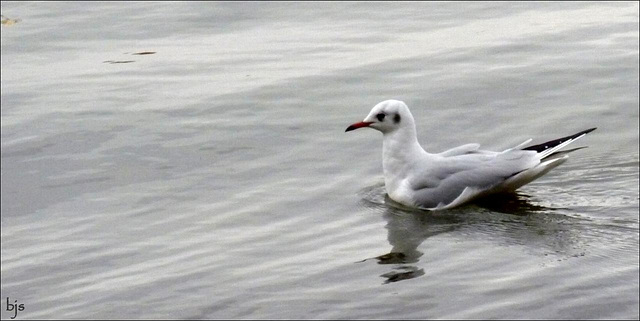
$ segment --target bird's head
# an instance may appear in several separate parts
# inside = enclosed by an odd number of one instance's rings
[[[360,128],[367,127],[375,129],[383,133],[384,134],[393,132],[405,126],[414,126],[414,120],[407,106],[404,102],[397,100],[387,100],[376,104],[362,122],[355,123],[349,126],[345,131],[346,132]]]

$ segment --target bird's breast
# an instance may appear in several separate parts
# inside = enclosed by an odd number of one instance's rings
[[[402,180],[404,181],[394,182],[390,185],[385,184],[386,189],[388,194],[391,199],[397,202],[406,206],[412,207],[416,205],[415,203],[414,192],[410,187],[406,180]]]

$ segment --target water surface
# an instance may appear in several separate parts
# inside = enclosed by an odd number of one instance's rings
[[[40,3],[2,2],[2,16],[18,22],[2,26],[1,148],[2,296],[26,304],[18,318],[385,318],[626,318],[638,318],[639,160],[638,144],[639,62],[638,3],[266,3],[262,2],[96,3]],[[382,181],[380,133],[367,130],[344,133],[346,126],[364,118],[374,104],[389,98],[405,100],[416,119],[420,143],[432,153],[466,143],[480,143],[486,149],[503,149],[533,137],[535,144],[593,127],[599,128],[575,144],[590,147],[573,153],[568,162],[507,198],[493,199],[448,211],[433,213],[399,208],[386,198]],[[11,318],[3,303],[2,318]]]

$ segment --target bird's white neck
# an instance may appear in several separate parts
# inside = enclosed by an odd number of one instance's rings
[[[422,158],[426,153],[417,140],[415,125],[412,123],[401,127],[394,131],[384,134],[383,141],[383,168],[385,179],[385,184],[388,190],[397,188],[400,180],[404,179],[418,160]]]

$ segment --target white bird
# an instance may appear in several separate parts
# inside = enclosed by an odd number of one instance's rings
[[[413,116],[405,103],[397,100],[386,100],[376,105],[362,122],[355,123],[349,126],[345,132],[364,127],[375,129],[383,133],[383,167],[385,186],[388,196],[393,200],[406,206],[432,210],[449,209],[489,194],[514,191],[518,188],[540,177],[567,160],[568,153],[585,147],[563,151],[559,150],[597,128],[592,128],[569,136],[553,140],[542,144],[524,147],[531,139],[501,152],[479,150],[480,144],[467,144],[436,154],[427,152],[422,148],[417,139],[416,127]]]

